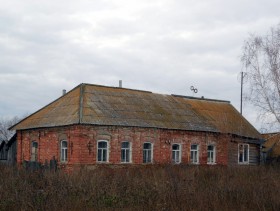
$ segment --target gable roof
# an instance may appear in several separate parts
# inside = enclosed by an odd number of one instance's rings
[[[278,132],[276,133],[270,133],[262,134],[262,136],[265,140],[264,144],[263,145],[264,149],[263,147],[262,151],[270,154],[268,155],[273,158],[276,157],[280,156],[280,133]]]
[[[104,125],[117,126],[129,126],[159,128],[198,131],[204,131],[225,133],[229,133],[252,138],[260,138],[258,131],[227,101],[223,101],[172,95],[155,94],[151,92],[115,87],[110,87],[87,84],[80,84],[69,92],[23,120],[10,128],[16,130],[51,127],[79,124]]]

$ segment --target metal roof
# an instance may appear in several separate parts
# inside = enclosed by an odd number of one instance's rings
[[[122,126],[148,127],[157,128],[197,131],[203,131],[229,133],[252,138],[260,138],[258,131],[244,118],[239,113],[228,101],[223,101],[207,99],[198,99],[175,95],[156,94],[151,92],[115,87],[110,87],[88,84],[81,84],[58,99],[26,118],[11,128],[18,130],[79,124]]]

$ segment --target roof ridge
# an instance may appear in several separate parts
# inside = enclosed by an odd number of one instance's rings
[[[82,123],[83,113],[83,102],[84,96],[83,98],[84,92],[84,88],[85,84],[83,83],[81,84],[80,85],[80,89],[79,104],[79,124]]]
[[[150,91],[142,90],[134,89],[121,87],[109,86],[95,84],[83,83],[81,84],[88,86],[86,85],[91,86],[102,87],[106,88],[119,89],[128,90],[141,92],[150,93],[154,93]]]
[[[205,98],[202,96],[201,98],[197,97],[188,96],[173,94],[171,94],[171,96],[183,98],[190,99],[201,100],[208,101],[219,102],[230,103],[230,101],[225,100],[213,99],[209,98]]]
[[[230,101],[226,100],[213,99],[209,98],[204,98],[203,95],[200,99],[199,97],[188,96],[173,94],[156,93],[151,91],[142,90],[129,88],[110,86],[95,84],[86,83],[82,83],[81,85],[90,86],[100,87],[116,89],[130,90],[133,91],[149,93],[154,94],[167,95],[177,97],[185,98],[190,99],[201,100],[217,102],[231,103]]]

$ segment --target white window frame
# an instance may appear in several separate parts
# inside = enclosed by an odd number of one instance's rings
[[[143,145],[143,163],[146,164],[153,163],[153,144],[150,142],[144,142]],[[144,145],[146,144],[150,144],[151,148],[149,149],[144,149]],[[150,153],[150,161],[149,158],[149,151]]]
[[[207,164],[216,164],[216,146],[212,144],[208,145],[207,146]],[[213,147],[213,149],[211,150],[208,149],[208,147]],[[210,153],[210,158],[209,156]]]
[[[243,144],[238,144],[238,164],[249,164],[249,158],[250,148],[249,144],[245,144],[241,143]],[[245,149],[246,151],[245,145],[247,148],[247,154],[246,156]]]
[[[192,164],[199,164],[199,144],[191,144],[190,149],[190,160]],[[193,153],[195,157],[196,155],[196,161],[193,161]],[[192,149],[192,146],[196,146],[198,148],[196,149]]]
[[[109,161],[109,141],[105,140],[98,140],[97,143],[97,154],[96,161],[99,163],[108,163]],[[99,146],[98,146],[100,142],[105,142],[106,144],[106,148],[99,148]],[[106,154],[106,160],[103,160],[104,151]],[[99,160],[99,154],[101,151],[101,160]]]
[[[181,144],[175,143],[174,142],[171,146],[172,154],[172,163],[178,164],[181,163]],[[173,145],[174,147],[176,145],[180,148],[178,149],[173,149]]]
[[[63,162],[67,162],[68,160],[68,141],[66,140],[62,140],[60,143],[60,161]],[[66,143],[66,147],[62,145],[64,144],[62,143]]]
[[[38,151],[39,145],[37,141],[32,141],[31,144],[31,157],[30,161],[34,161],[34,162],[38,161]],[[36,142],[37,148],[35,147],[33,147],[33,143],[34,145]],[[34,149],[34,153],[33,151]]]
[[[131,154],[132,156],[132,151],[131,142],[127,141],[123,141],[122,143],[121,141],[121,163],[131,163],[132,158]],[[123,142],[124,143],[128,143],[129,144],[128,148],[126,148],[122,147]],[[124,160],[123,159],[123,152],[125,153]],[[128,158],[127,160],[127,156],[128,154]]]

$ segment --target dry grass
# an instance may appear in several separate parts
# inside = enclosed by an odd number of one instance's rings
[[[110,166],[100,166],[95,170],[81,170],[68,174],[61,172],[54,173],[46,172],[28,172],[11,168],[0,166],[0,210],[280,210],[280,170],[279,166],[240,167],[200,166],[168,165],[166,166],[150,165],[145,166],[128,166],[113,168]]]

